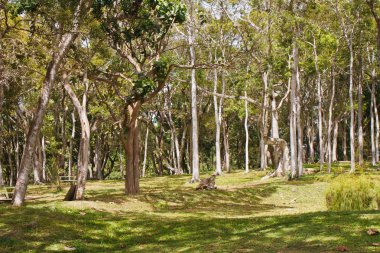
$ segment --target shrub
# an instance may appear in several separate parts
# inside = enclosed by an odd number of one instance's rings
[[[373,209],[375,206],[376,193],[375,192],[373,183],[367,177],[363,175],[359,176],[349,175],[342,175],[334,179],[331,184],[326,193],[326,202],[328,210],[339,211],[343,211],[366,210]]]
[[[376,189],[376,199],[378,210],[380,210],[380,189],[379,185]]]

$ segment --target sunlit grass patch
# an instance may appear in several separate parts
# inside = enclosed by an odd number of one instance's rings
[[[308,175],[291,182],[281,179],[259,180],[266,172],[251,172],[247,174],[240,172],[234,172],[216,178],[218,190],[208,191],[195,191],[196,184],[187,183],[191,177],[187,175],[146,178],[141,179],[141,194],[137,196],[124,196],[124,182],[116,180],[112,181],[89,181],[85,201],[65,202],[61,201],[69,185],[63,185],[63,192],[56,192],[54,187],[46,186],[33,186],[29,188],[29,193],[39,198],[27,202],[26,207],[16,208],[0,203],[0,252],[63,252],[66,247],[74,252],[258,252],[334,252],[337,245],[345,245],[353,252],[377,252],[370,244],[380,239],[366,235],[365,230],[370,227],[380,229],[380,211],[340,212],[328,212],[325,203],[324,192],[336,176],[323,173]],[[371,173],[370,178],[379,184],[380,178],[377,173]],[[203,174],[202,179],[211,174]]]

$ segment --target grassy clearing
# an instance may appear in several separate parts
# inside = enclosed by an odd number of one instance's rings
[[[30,195],[38,197],[22,208],[14,208],[5,204],[0,204],[0,252],[58,252],[72,249],[75,252],[336,252],[336,247],[340,245],[348,246],[350,252],[380,252],[380,248],[371,246],[375,242],[380,242],[380,236],[371,237],[365,234],[366,229],[372,227],[380,229],[380,212],[375,210],[358,212],[327,212],[325,202],[325,191],[335,175],[318,174],[305,176],[302,180],[290,182],[279,179],[261,181],[262,172],[253,172],[248,174],[234,173],[217,178],[218,191],[194,191],[195,185],[187,183],[190,176],[177,176],[141,179],[142,194],[134,197],[123,196],[123,181],[89,182],[87,190],[88,199],[84,201],[62,202],[67,187],[60,193],[55,187],[41,186],[34,186],[29,189]],[[371,178],[380,185],[380,172],[372,171]]]

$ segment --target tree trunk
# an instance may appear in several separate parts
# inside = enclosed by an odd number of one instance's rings
[[[297,113],[296,117],[297,125],[297,146],[298,151],[297,158],[297,175],[298,177],[302,176],[303,172],[303,160],[304,156],[303,141],[303,129],[301,119],[301,108],[300,89],[300,79],[299,75],[298,66],[297,67],[297,73],[296,77],[297,83],[297,94],[296,92],[297,100]],[[298,64],[298,60],[297,58],[297,62]]]
[[[82,105],[72,89],[69,83],[64,79],[64,86],[74,105],[78,113],[80,121],[81,127],[81,137],[80,146],[78,154],[78,161],[77,165],[78,169],[77,178],[76,199],[80,200],[84,199],[84,194],[89,164],[90,144],[90,126],[87,114],[87,95],[89,87],[86,75],[83,82],[85,86],[85,89],[82,100]]]
[[[321,74],[319,70],[318,60],[318,56],[317,51],[315,38],[313,38],[313,48],[314,60],[315,68],[317,75],[317,86],[318,106],[318,127],[319,147],[319,154],[320,172],[323,168],[324,160],[324,154],[323,128],[322,107],[322,91]]]
[[[363,164],[363,144],[364,146],[363,135],[362,116],[363,111],[362,104],[362,71],[360,71],[358,82],[358,110],[357,114],[358,120],[358,142],[359,156],[358,161],[359,159],[359,165],[362,166]],[[362,66],[362,64],[359,65]]]
[[[245,135],[245,173],[248,173],[249,171],[249,137],[248,120],[248,103],[246,99],[245,102],[245,117],[244,121]],[[247,97],[247,93],[245,90],[245,97]]]
[[[307,134],[309,145],[309,157],[308,162],[310,163],[314,163],[315,152],[314,149],[314,132],[313,119],[311,115],[311,119],[307,121]]]
[[[271,104],[271,138],[278,139],[279,137],[278,117],[277,105],[276,100],[277,95],[275,91],[273,89],[271,99],[272,99]],[[277,169],[280,162],[280,154],[281,150],[279,150],[280,147],[275,146],[270,150],[272,150],[271,154],[272,160],[272,165],[274,169]]]
[[[72,131],[69,146],[69,161],[68,172],[68,176],[70,176],[72,175],[73,161],[73,148],[75,137],[75,122],[76,122],[75,118],[75,114],[76,113],[72,112]]]
[[[342,135],[342,141],[343,157],[344,161],[348,161],[347,150],[347,132],[346,134],[347,121],[345,120],[344,128],[342,133],[343,137]]]
[[[264,82],[264,88],[262,96],[263,97],[263,101],[261,113],[260,126],[260,166],[261,170],[265,170],[267,166],[267,156],[268,146],[266,145],[265,140],[267,138],[268,134],[267,118],[268,110],[267,111],[268,103],[268,96],[267,92],[268,88],[268,81],[269,75],[268,71],[267,71],[262,74],[263,84]]]
[[[291,109],[290,120],[290,139],[291,161],[291,173],[290,178],[293,179],[297,176],[298,167],[297,160],[297,153],[298,155],[297,148],[297,86],[298,64],[298,47],[294,42],[293,49],[293,60],[292,69],[291,92],[291,100],[290,105]]]
[[[229,173],[231,172],[230,161],[230,156],[229,143],[229,139],[228,124],[227,119],[223,119],[223,138],[224,144],[223,142],[224,148],[224,167],[226,172]]]
[[[42,178],[45,183],[47,179],[46,176],[46,149],[45,138],[43,135],[42,140],[41,148],[42,150]]]
[[[127,111],[128,115],[125,120],[124,126],[127,131],[126,139],[123,143],[124,150],[126,155],[126,165],[125,188],[125,194],[130,195],[135,195],[140,193],[139,180],[140,174],[139,170],[140,150],[139,127],[138,116],[141,106],[141,102],[136,102],[128,106]]]
[[[335,92],[335,78],[334,67],[332,67],[331,72],[332,87],[330,103],[329,108],[328,128],[328,173],[331,173],[331,168],[333,159],[332,152],[331,136],[332,126],[332,120],[333,108]],[[334,137],[335,135],[335,130],[334,132]]]
[[[197,101],[197,86],[195,72],[194,67],[191,71],[191,104],[192,126],[192,177],[191,182],[195,182],[200,180],[199,175],[199,161],[198,138],[198,124]],[[190,55],[190,64],[193,66],[195,63],[196,58],[195,53],[194,43],[195,39],[194,22],[194,4],[191,0],[189,14],[190,12],[190,18],[188,28],[188,39]]]
[[[350,151],[351,167],[350,171],[352,174],[355,170],[355,135],[354,130],[355,132],[354,119],[354,111],[353,90],[353,73],[354,55],[353,53],[352,42],[349,47],[350,52],[349,79],[349,90],[350,110]]]
[[[97,136],[95,145],[94,160],[93,158],[95,169],[96,175],[98,180],[103,180],[104,178],[103,172],[102,169],[103,165],[103,161],[102,148],[103,144],[100,136],[98,134]],[[97,132],[101,132],[100,130]]]
[[[338,159],[337,152],[338,136],[338,131],[339,121],[340,120],[336,119],[334,121],[334,129],[332,149],[332,162],[336,162]]]
[[[42,89],[37,109],[31,122],[25,144],[20,166],[20,169],[13,197],[13,206],[21,206],[24,202],[31,166],[32,159],[38,135],[39,135],[45,113],[49,100],[50,91],[55,81],[57,73],[68,49],[78,35],[80,18],[84,16],[83,13],[89,9],[90,5],[88,0],[81,0],[76,8],[73,19],[73,30],[64,34],[61,38],[61,40],[57,46],[57,51],[54,52],[51,60],[47,67]]]
[[[149,129],[147,125],[146,130],[145,140],[144,149],[144,155],[143,164],[142,173],[142,177],[145,177],[146,167],[147,156],[148,144]]]
[[[38,142],[35,148],[35,152],[33,160],[34,161],[33,166],[34,184],[41,184],[42,166],[41,147],[40,149],[41,144],[39,143],[40,139],[39,136],[37,140]]]
[[[213,96],[214,104],[214,112],[215,116],[216,134],[215,142],[216,156],[216,165],[215,174],[218,175],[222,175],[221,154],[221,144],[220,140],[221,132],[220,127],[221,129],[221,107],[222,99],[220,100],[220,104],[218,107],[218,99],[216,95]],[[214,93],[217,93],[218,80],[218,76],[217,69],[214,69]]]

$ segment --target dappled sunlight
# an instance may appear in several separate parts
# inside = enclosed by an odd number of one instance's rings
[[[187,183],[188,176],[174,177],[144,178],[142,184],[142,194],[135,196],[127,196],[123,194],[123,181],[91,181],[87,186],[87,200],[67,202],[61,201],[68,186],[63,187],[62,191],[56,191],[55,187],[37,186],[31,187],[30,192],[36,195],[40,194],[41,198],[30,200],[25,208],[13,208],[6,204],[0,204],[0,242],[2,251],[6,252],[27,249],[37,252],[49,252],[62,251],[75,248],[76,252],[155,252],[206,252],[279,252],[322,252],[334,251],[337,245],[346,245],[357,250],[351,252],[376,252],[370,243],[379,241],[374,237],[368,237],[364,230],[369,227],[380,227],[380,215],[379,211],[345,212],[327,212],[324,201],[324,192],[329,183],[324,174],[305,176],[302,180],[290,182],[276,179],[261,181],[257,173],[235,174],[216,178],[220,189],[211,191],[194,191],[196,185]],[[22,217],[29,217],[25,221]]]

